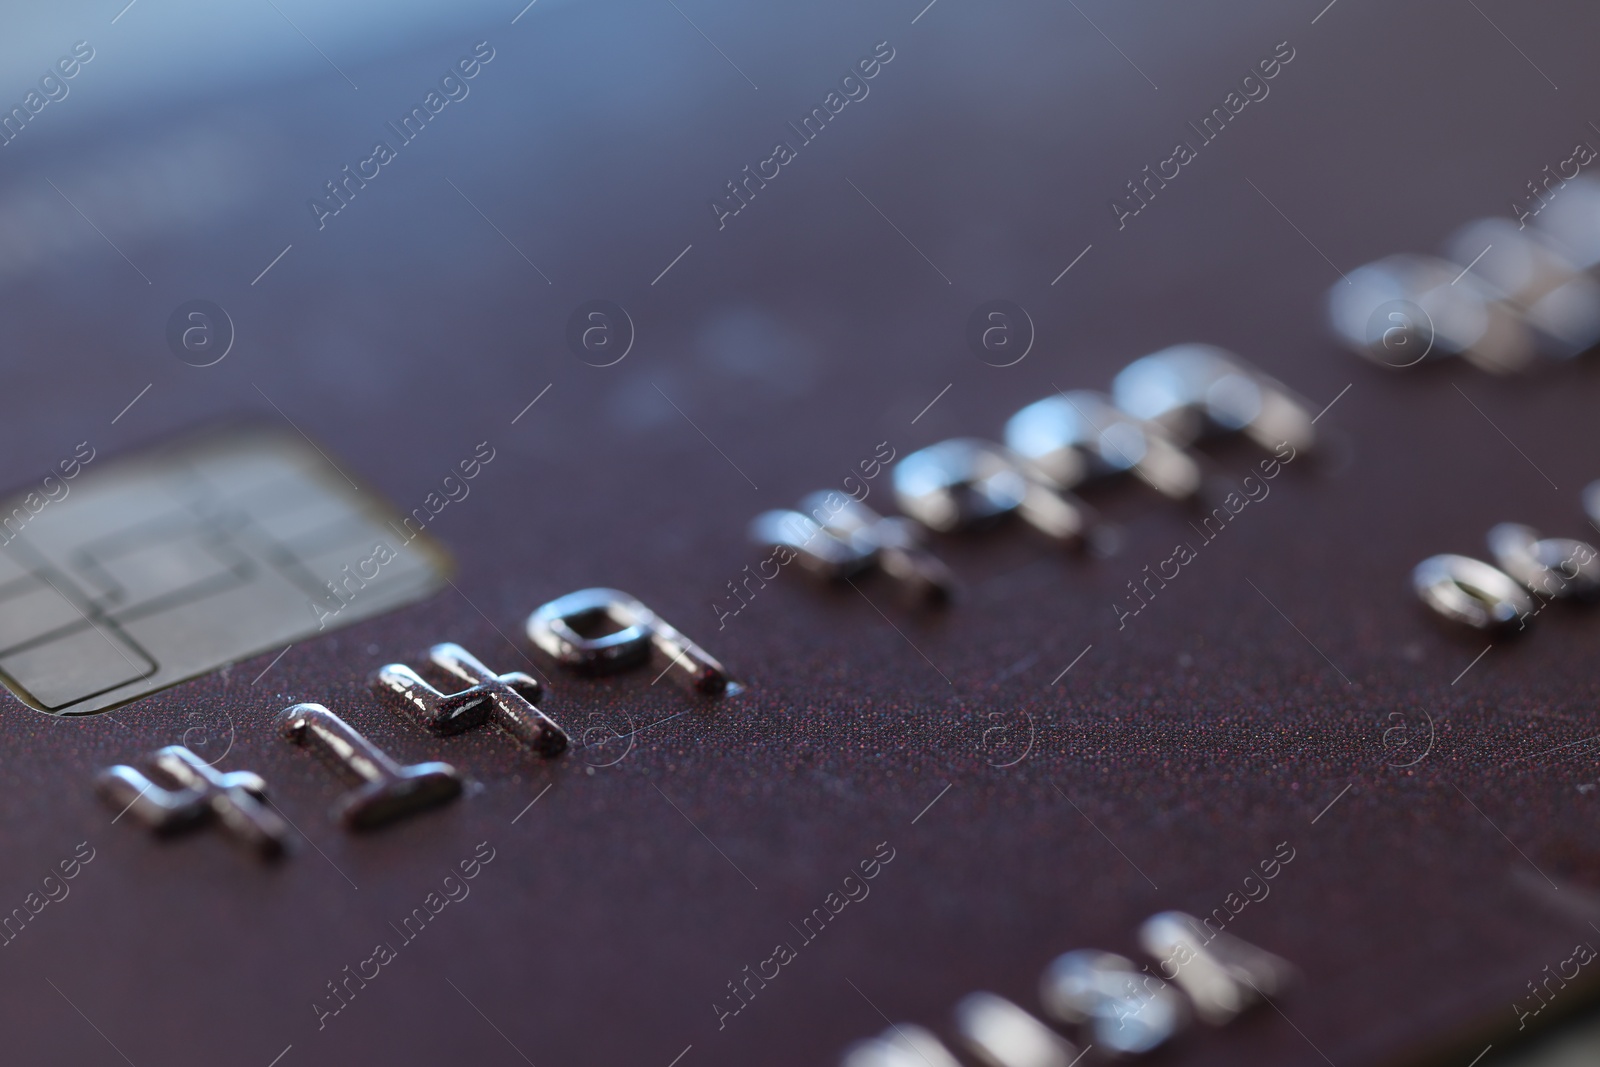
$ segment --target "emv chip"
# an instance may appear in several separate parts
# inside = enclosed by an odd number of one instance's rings
[[[353,483],[314,446],[299,436],[262,427],[208,434],[114,461],[73,466],[75,478],[46,480],[45,487],[0,503],[0,681],[32,708],[55,714],[84,714],[106,710],[219,667],[426,597],[444,584],[449,560],[434,541],[404,526],[399,515]]]

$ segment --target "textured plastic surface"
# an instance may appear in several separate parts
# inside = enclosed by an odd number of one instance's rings
[[[429,526],[460,563],[455,585],[423,603],[221,670],[89,721],[57,721],[0,697],[1,906],[23,908],[47,871],[88,840],[96,857],[2,949],[0,1022],[19,1061],[151,1063],[298,1063],[477,1062],[651,1063],[833,1063],[848,1043],[904,1018],[948,1035],[950,1007],[977,988],[1035,1007],[1038,973],[1060,951],[1093,946],[1136,957],[1139,922],[1164,908],[1210,914],[1284,841],[1296,856],[1228,929],[1299,966],[1305,983],[1272,1009],[1182,1038],[1171,1064],[1392,1063],[1443,1047],[1465,1062],[1511,1026],[1527,982],[1570,956],[1600,889],[1593,764],[1595,615],[1551,608],[1516,642],[1449,636],[1412,601],[1408,570],[1434,552],[1480,553],[1488,526],[1513,519],[1555,536],[1584,536],[1577,492],[1595,474],[1593,365],[1498,381],[1462,365],[1389,374],[1341,351],[1325,332],[1322,294],[1343,270],[1402,248],[1428,251],[1568,153],[1600,80],[1589,57],[1595,13],[1581,4],[1481,5],[1561,87],[1559,96],[1470,4],[1320,4],[977,6],[813,4],[783,12],[683,7],[758,85],[753,91],[669,5],[536,5],[515,24],[457,26],[390,62],[342,60],[359,94],[308,54],[304,83],[171,104],[70,136],[7,145],[10,190],[57,182],[154,281],[148,286],[93,234],[5,290],[4,476],[21,487],[86,437],[108,457],[218,415],[291,418],[404,512],[420,505],[487,438],[496,456]],[[1104,388],[1130,359],[1188,339],[1226,345],[1321,405],[1328,459],[1298,458],[1210,544],[1185,511],[1133,486],[1092,501],[1124,528],[1119,555],[1071,557],[1019,526],[935,543],[966,591],[943,615],[907,614],[880,580],[818,591],[790,567],[720,625],[716,609],[766,554],[744,541],[751,516],[839,482],[885,440],[902,454],[952,435],[998,435],[1010,414],[1056,388]],[[265,870],[213,833],[157,843],[93,798],[94,772],[180,740],[226,769],[253,769],[312,846]],[[487,730],[435,740],[372,701],[367,673],[455,640],[497,671],[544,672],[548,712],[580,746],[557,761],[531,761]],[[536,605],[593,584],[627,590],[723,662],[746,692],[710,701],[641,672],[591,679],[556,671],[520,635]],[[326,817],[343,787],[273,729],[281,708],[322,702],[400,761],[447,760],[479,783],[460,802],[371,836],[349,836]],[[319,230],[305,202],[477,39],[497,50],[457,103]],[[707,204],[884,39],[896,50],[871,86],[721,229]],[[1106,205],[1284,39],[1296,58],[1122,230]],[[213,164],[171,179],[190,206],[155,229],[89,180],[166,136],[209,145]],[[171,307],[198,294],[228,307],[240,336],[229,357],[203,369],[173,359],[160,334]],[[1040,339],[1020,364],[988,366],[962,340],[971,309],[999,293],[1029,308]],[[568,316],[594,298],[624,305],[639,335],[623,361],[598,369],[566,349]],[[895,857],[813,942],[793,929],[886,841]],[[1112,605],[1184,540],[1199,552],[1122,630]],[[719,1031],[715,1005],[782,940],[798,955]],[[483,842],[494,858],[408,942],[404,923]],[[73,91],[115,92],[110,39]],[[1261,454],[1246,444],[1211,452],[1222,474],[1241,475]],[[328,983],[379,967],[338,1013]],[[171,17],[140,3],[114,29]],[[633,748],[581,745],[636,727]]]

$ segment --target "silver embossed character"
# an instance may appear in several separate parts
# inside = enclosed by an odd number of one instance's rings
[[[526,632],[535,646],[568,667],[594,675],[635,668],[649,661],[652,648],[661,653],[698,691],[714,695],[726,692],[731,684],[727,672],[719,662],[633,596],[615,589],[598,587],[579,590],[542,605],[527,617]]]
[[[943,441],[903,457],[894,467],[893,482],[897,503],[903,512],[937,532],[954,532],[977,528],[1014,513],[1053,539],[1072,547],[1085,544],[1095,520],[1093,511],[1071,494],[1056,490],[1030,462],[1000,445],[969,437]]]
[[[1278,381],[1248,366],[1241,357],[1217,346],[1191,343],[1172,346],[1133,361],[1114,378],[1112,393],[1116,406],[1137,418],[1159,425],[1175,441],[1182,445],[1210,436],[1242,434],[1269,451],[1286,443],[1298,451],[1310,451],[1316,443],[1314,418],[1306,402]]]
[[[1071,1067],[1081,1055],[1075,1046],[1018,1005],[993,993],[975,992],[964,997],[953,1009],[957,1032],[974,1056],[990,1067]]]
[[[1094,950],[1073,950],[1053,960],[1040,980],[1040,997],[1046,1012],[1059,1021],[1088,1026],[1095,1045],[1108,1052],[1129,1054],[1149,1052],[1170,1039],[1188,1023],[1187,1001],[1172,986],[1117,954]]]
[[[346,827],[359,831],[374,828],[414,813],[456,799],[463,789],[460,775],[451,765],[437,761],[403,766],[321,704],[299,703],[285,709],[278,715],[282,735],[298,744],[310,746],[350,777],[363,784],[343,797],[335,807],[335,814]]]
[[[1195,459],[1170,438],[1157,424],[1130,416],[1101,394],[1083,389],[1049,396],[1020,409],[1005,425],[1005,442],[1011,450],[1033,462],[1059,490],[1076,490],[1085,483],[1124,473],[1132,473],[1160,493],[1172,499],[1186,499],[1199,492],[1203,474]]]
[[[765,512],[753,519],[748,530],[755,543],[791,548],[803,569],[829,581],[843,581],[874,565],[895,580],[911,601],[922,603],[944,603],[953,596],[956,581],[946,565],[923,546],[920,525],[902,517],[885,517],[858,501],[838,493],[825,491],[806,495],[796,511],[779,509]]]
[[[169,786],[158,784],[133,767],[120,764],[101,771],[96,780],[97,791],[109,804],[129,813],[158,833],[176,833],[210,821],[216,821],[231,836],[255,849],[263,858],[274,859],[284,854],[289,831],[285,821],[263,803],[267,789],[261,776],[249,771],[219,772],[184,746],[167,746],[150,757],[156,771],[173,783]]]
[[[1412,572],[1413,589],[1421,601],[1442,618],[1480,630],[1505,632],[1520,631],[1537,612],[1534,600],[1514,578],[1488,563],[1456,554],[1440,554],[1428,558],[1417,565]]]
[[[861,1040],[847,1049],[840,1063],[840,1067],[960,1067],[960,1063],[934,1034],[921,1026],[909,1023],[893,1024],[878,1037]]]
[[[1457,263],[1468,264],[1491,293],[1519,311],[1541,354],[1557,359],[1570,358],[1600,343],[1600,284],[1537,230],[1523,230],[1510,218],[1487,218],[1468,223],[1450,240],[1448,252]]]
[[[1199,1017],[1210,1025],[1220,1025],[1268,997],[1283,991],[1295,977],[1295,970],[1287,961],[1223,931],[1209,931],[1197,918],[1179,911],[1166,911],[1150,917],[1140,926],[1139,935],[1142,947],[1159,961],[1159,972],[1175,981],[1188,994]]]
[[[1498,298],[1473,274],[1446,260],[1430,256],[1395,255],[1360,267],[1330,288],[1327,299],[1329,318],[1334,334],[1359,354],[1392,369],[1405,369],[1428,359],[1459,355],[1480,368],[1495,373],[1511,373],[1525,368],[1536,356],[1534,339],[1518,308]]]
[[[873,538],[846,535],[833,524],[830,511],[816,517],[797,510],[773,509],[758,514],[748,525],[749,538],[756,544],[787,547],[793,550],[802,569],[824,580],[844,581],[870,569],[877,562],[878,546]]]
[[[1586,542],[1564,538],[1544,538],[1532,527],[1514,523],[1500,523],[1488,530],[1487,543],[1497,565],[1531,591],[1547,599],[1572,599],[1592,601],[1600,596],[1600,553]]]
[[[427,652],[428,664],[440,675],[465,684],[461,691],[442,692],[405,664],[388,664],[372,675],[371,686],[385,703],[409,715],[436,736],[451,736],[487,723],[494,725],[530,751],[549,758],[560,754],[568,747],[568,734],[536,706],[543,688],[536,679],[519,671],[497,676],[463,648],[455,643],[440,643]]]

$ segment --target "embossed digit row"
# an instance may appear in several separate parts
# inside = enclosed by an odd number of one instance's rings
[[[1420,600],[1441,618],[1475,629],[1506,633],[1522,631],[1552,600],[1592,602],[1600,598],[1600,554],[1588,542],[1567,538],[1546,538],[1530,526],[1503,522],[1489,529],[1486,541],[1496,565],[1458,554],[1438,554],[1419,563],[1412,573],[1413,588]],[[1589,484],[1583,492],[1583,504],[1592,524],[1600,524],[1600,480]]]
[[[1407,254],[1390,256],[1361,267],[1330,288],[1326,301],[1333,332],[1354,351],[1385,367],[1402,369],[1440,358],[1459,357],[1497,375],[1523,371],[1541,362],[1567,360],[1600,342],[1600,181],[1579,178],[1562,182],[1527,224],[1529,217],[1480,219],[1460,228],[1447,244],[1447,258]]]
[[[1040,977],[1039,995],[1044,1014],[1087,1044],[1113,1056],[1150,1053],[1180,1033],[1195,1016],[1209,1025],[1223,1025],[1250,1007],[1287,988],[1297,976],[1289,962],[1183,912],[1169,911],[1150,916],[1139,928],[1139,943],[1158,963],[1155,971],[1112,952],[1080,949],[1057,956]],[[1070,1067],[1082,1055],[1074,1041],[1015,1003],[990,992],[976,992],[962,999],[953,1010],[953,1031],[964,1048],[990,1067]],[[958,1060],[930,1029],[903,1022],[848,1048],[840,1067],[960,1067]]]
[[[857,499],[832,492],[811,493],[796,510],[778,509],[759,514],[748,527],[751,540],[789,552],[808,571],[827,580],[844,580],[875,565],[896,580],[919,602],[948,601],[955,583],[948,568],[924,548],[925,532],[956,533],[1015,516],[1060,544],[1076,547],[1096,540],[1095,512],[1076,495],[1081,487],[1104,478],[1134,477],[1173,501],[1199,499],[1205,488],[1203,463],[1188,447],[1203,437],[1239,433],[1280,455],[1313,448],[1316,436],[1308,405],[1279,382],[1251,368],[1234,354],[1212,345],[1184,343],[1135,360],[1115,376],[1110,395],[1084,390],[1058,393],[1023,407],[1004,425],[1004,444],[976,438],[947,439],[901,458],[893,470],[894,498],[908,519],[882,516]]]
[[[527,752],[543,757],[560,756],[570,743],[566,731],[539,709],[541,683],[525,673],[496,674],[458,644],[437,643],[427,652],[425,669],[443,689],[406,664],[390,664],[373,673],[368,683],[381,702],[441,738],[486,725],[498,729]],[[180,832],[210,822],[269,860],[285,855],[290,827],[268,798],[265,780],[251,771],[220,772],[185,746],[167,746],[149,756],[153,778],[135,767],[119,765],[100,771],[95,786],[105,801],[160,834]],[[739,691],[719,662],[635,598],[616,589],[583,589],[543,605],[529,616],[525,628],[532,644],[564,666],[590,675],[643,667],[655,653],[698,692],[715,696]],[[401,764],[320,703],[297,703],[278,713],[278,728],[287,740],[310,747],[358,786],[338,801],[333,815],[350,830],[368,830],[457,798],[462,792],[462,775],[447,763]]]

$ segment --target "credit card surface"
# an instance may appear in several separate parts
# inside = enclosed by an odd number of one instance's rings
[[[1600,172],[1600,11],[1591,0],[1072,0],[831,0],[762,6],[717,0],[118,1],[11,7],[0,44],[0,1065],[718,1067],[1502,1067],[1525,1040],[1600,997],[1600,609],[1553,600],[1514,634],[1451,626],[1414,591],[1414,567],[1441,554],[1492,562],[1488,531],[1516,523],[1535,578],[1575,556],[1538,539],[1597,541],[1583,489],[1600,476],[1600,353],[1548,358],[1514,342],[1536,317],[1542,341],[1582,336],[1583,287],[1526,250]],[[1400,254],[1444,257],[1409,273],[1388,307],[1366,265]],[[1367,358],[1330,327],[1329,292],[1348,290]],[[1188,343],[1217,346],[1259,374],[1204,375],[1212,349],[1146,362]],[[1007,449],[1079,488],[1041,494]],[[1477,299],[1508,278],[1525,299]]]

